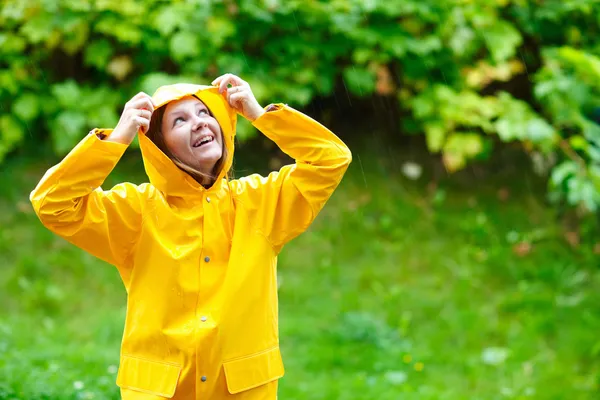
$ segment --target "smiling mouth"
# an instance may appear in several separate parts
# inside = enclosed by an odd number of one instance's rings
[[[202,137],[195,141],[193,145],[194,148],[197,148],[205,145],[210,143],[214,141],[214,137],[209,135]]]

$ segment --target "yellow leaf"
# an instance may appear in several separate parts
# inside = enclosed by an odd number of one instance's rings
[[[444,153],[442,158],[445,166],[448,172],[452,173],[464,168],[465,164],[466,164],[465,159],[461,154],[453,153]]]
[[[128,75],[132,68],[132,64],[131,59],[127,56],[124,55],[113,58],[107,67],[107,71],[116,78],[121,81]]]

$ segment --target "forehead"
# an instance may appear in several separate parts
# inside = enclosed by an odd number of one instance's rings
[[[187,96],[180,99],[172,101],[166,105],[165,111],[165,115],[168,116],[168,115],[176,112],[185,110],[185,109],[190,107],[194,107],[199,104],[205,106],[204,103],[197,98],[193,96]]]

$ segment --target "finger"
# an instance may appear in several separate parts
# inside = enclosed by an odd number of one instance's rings
[[[139,99],[146,97],[150,97],[149,95],[144,92],[140,92],[138,93],[130,99],[129,103],[130,103]]]
[[[225,74],[219,83],[219,93],[223,93],[223,92],[229,83],[232,78],[231,74]]]
[[[227,74],[224,74],[214,79],[211,83],[211,85],[218,85],[220,82]]]
[[[226,73],[214,79],[211,84],[213,85],[217,85],[224,79],[231,76],[235,77],[236,76],[230,73]]]
[[[231,87],[233,88],[229,88],[226,90],[226,94],[228,103],[233,104],[231,103],[232,99],[232,95],[233,97],[235,94],[235,99],[239,99],[239,95],[244,94],[240,91],[239,87]]]
[[[137,99],[129,104],[129,108],[138,109],[146,109],[152,112],[154,112],[154,104],[151,98],[149,97],[142,97],[138,99]]]
[[[139,116],[146,119],[150,120],[152,116],[152,112],[148,110],[143,109],[137,111]]]
[[[247,101],[247,97],[245,93],[241,92],[240,93],[236,93],[229,95],[228,101],[229,103],[232,107],[235,105],[240,106],[245,102]]]
[[[239,85],[245,85],[243,84],[247,83],[237,76],[232,74],[226,74],[223,79],[220,83],[219,88],[219,92],[222,93],[225,89],[227,85],[231,83],[233,87],[234,86]]]
[[[141,117],[137,116],[133,118],[135,122],[137,127],[142,130],[142,132],[146,133],[149,128],[150,122],[148,119]]]
[[[240,93],[241,88],[239,87],[233,86],[235,87],[227,88],[226,93],[228,103],[231,95],[238,93]]]

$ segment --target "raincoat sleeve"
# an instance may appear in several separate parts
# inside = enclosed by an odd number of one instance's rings
[[[29,196],[36,213],[41,221],[48,229],[95,256],[113,265],[122,266],[127,263],[128,255],[138,236],[140,223],[140,196],[136,186],[128,183],[118,185],[108,191],[103,191],[100,187],[126,150],[127,145],[101,140],[111,130],[94,130],[85,138],[57,165],[49,169]]]
[[[271,243],[277,251],[287,242],[306,230],[321,210],[340,182],[352,159],[350,150],[338,137],[321,124],[300,112],[286,105],[277,104],[272,111],[267,112],[253,122],[254,126],[277,144],[280,149],[295,160],[294,164],[285,166],[265,177],[255,174],[241,179],[241,199],[252,207],[252,223]]]

